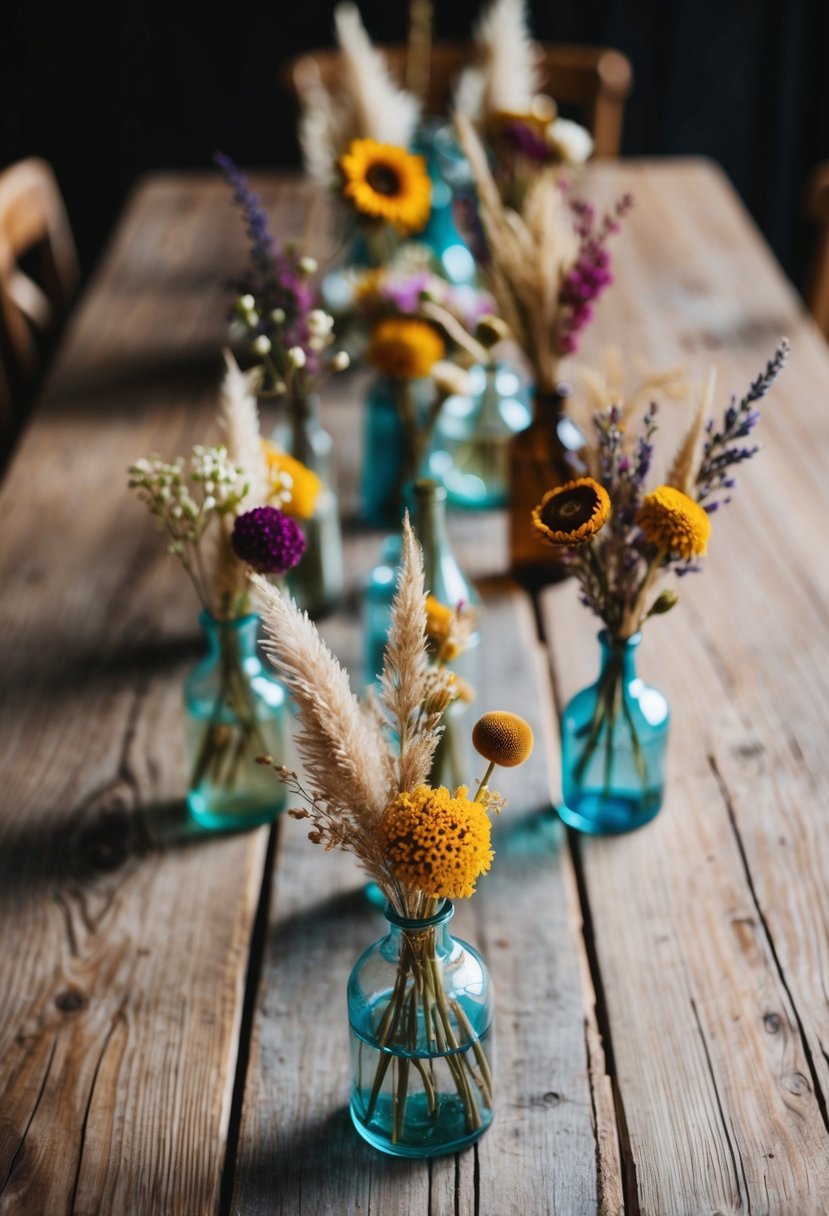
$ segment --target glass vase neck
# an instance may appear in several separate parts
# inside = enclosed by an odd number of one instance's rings
[[[607,630],[602,630],[598,635],[601,651],[601,662],[603,671],[611,664],[620,665],[625,678],[636,676],[635,663],[636,651],[642,639],[641,631],[636,633],[625,639],[614,638]]]
[[[429,935],[433,939],[435,949],[439,951],[450,944],[449,923],[454,913],[453,903],[447,899],[440,904],[437,910],[431,917],[420,919],[407,918],[399,914],[389,903],[385,908],[385,915],[389,925],[389,943],[396,950],[413,941]]]
[[[199,615],[199,622],[206,636],[211,650],[216,650],[233,642],[242,654],[246,655],[255,653],[260,615],[253,613],[248,613],[241,616],[229,618],[217,618],[204,609]]]

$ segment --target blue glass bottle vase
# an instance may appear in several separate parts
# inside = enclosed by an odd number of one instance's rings
[[[596,835],[620,833],[640,827],[655,817],[663,803],[665,762],[669,727],[669,708],[665,696],[636,676],[635,653],[642,637],[639,633],[624,641],[614,641],[604,630],[599,636],[602,657],[600,674],[596,683],[580,691],[567,705],[561,718],[563,803],[558,812],[566,823],[580,831]]]
[[[493,1004],[489,971],[478,953],[468,944],[452,937],[447,928],[454,906],[445,900],[431,919],[405,920],[387,905],[388,934],[368,949],[355,964],[347,986],[352,1068],[351,1117],[359,1134],[377,1149],[395,1156],[421,1159],[455,1152],[476,1141],[493,1120],[492,1024]]]
[[[286,798],[284,788],[268,766],[256,764],[256,757],[266,754],[278,760],[284,753],[284,722],[286,694],[278,680],[261,662],[256,649],[259,618],[255,613],[231,620],[219,620],[204,611],[199,618],[208,642],[207,656],[188,674],[184,686],[186,718],[186,749],[189,779],[187,806],[191,818],[204,828],[221,831],[249,828],[269,821],[283,808]]]

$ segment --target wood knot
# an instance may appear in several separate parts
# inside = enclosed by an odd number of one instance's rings
[[[561,1095],[555,1091],[549,1091],[539,1096],[532,1098],[530,1104],[534,1106],[552,1107],[558,1104],[562,1099]]]
[[[811,1092],[811,1087],[808,1079],[802,1073],[795,1071],[789,1077],[787,1081],[786,1086],[789,1092],[796,1096]]]
[[[782,1020],[779,1014],[772,1011],[763,1015],[763,1023],[766,1030],[769,1034],[774,1034],[778,1033],[782,1025]]]
[[[127,860],[130,850],[130,825],[129,816],[122,811],[109,813],[102,819],[93,824],[84,835],[82,846],[82,853],[85,863],[93,869],[109,871],[119,868]]]
[[[70,1014],[85,1008],[88,1003],[87,997],[79,990],[73,987],[68,987],[56,995],[54,999],[55,1006],[63,1013]]]

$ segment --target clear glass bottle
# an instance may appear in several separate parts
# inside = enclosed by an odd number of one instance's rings
[[[461,602],[477,607],[479,598],[474,588],[463,572],[451,547],[446,522],[446,489],[433,479],[418,479],[412,488],[414,509],[413,520],[416,535],[423,550],[425,583],[427,590],[443,604],[453,608]],[[400,563],[401,536],[395,535],[384,539],[380,561],[369,576],[364,597],[365,675],[368,682],[376,681],[382,669],[382,658],[389,626],[391,605],[393,600]],[[468,651],[452,664],[452,668],[475,688],[477,684],[476,648],[481,637],[475,632]]]
[[[430,474],[445,485],[450,505],[473,509],[492,509],[506,506],[509,498],[509,474],[510,444],[515,434],[527,429],[532,419],[528,386],[509,364],[495,362],[471,367],[469,374],[473,390],[469,397],[454,395],[447,399],[438,417],[429,463]]]
[[[555,550],[536,537],[531,526],[531,512],[541,501],[546,492],[584,474],[586,469],[581,453],[585,443],[584,436],[566,412],[566,402],[570,392],[566,385],[560,385],[554,393],[544,393],[536,389],[533,396],[533,418],[528,428],[513,437],[509,452],[509,496],[511,572],[525,586],[534,590],[565,577],[565,571]]]
[[[318,397],[314,395],[305,399],[289,402],[288,421],[276,430],[274,439],[279,446],[313,471],[320,479],[322,487],[315,503],[313,517],[299,521],[307,541],[307,548],[300,563],[287,577],[288,589],[299,605],[313,616],[332,610],[339,602],[343,594],[344,576],[342,535],[333,459],[333,439],[320,422]]]
[[[199,618],[207,640],[207,654],[185,679],[184,690],[186,717],[186,749],[189,778],[187,805],[190,816],[204,828],[221,831],[248,828],[270,821],[284,806],[287,794],[269,766],[256,764],[256,757],[267,753],[278,760],[284,753],[284,724],[286,693],[274,674],[263,665],[257,654],[258,615],[252,614],[229,620],[219,620],[204,611]]]
[[[486,1131],[493,1117],[493,1004],[489,971],[479,954],[468,944],[452,937],[447,928],[454,906],[445,900],[433,917],[425,920],[405,920],[387,906],[388,934],[363,954],[352,969],[347,991],[352,1063],[351,1117],[359,1134],[377,1149],[395,1156],[421,1159],[456,1152],[474,1142]]]
[[[642,634],[615,643],[605,630],[598,636],[601,648],[601,668],[598,680],[572,698],[563,712],[561,721],[563,805],[558,810],[563,821],[580,831],[596,835],[627,832],[652,820],[663,805],[665,762],[669,728],[669,708],[665,695],[641,681],[636,672],[635,655]]]

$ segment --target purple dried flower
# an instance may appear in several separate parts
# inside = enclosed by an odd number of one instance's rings
[[[504,142],[519,154],[539,163],[545,163],[554,159],[552,151],[543,135],[527,123],[516,119],[503,124],[500,132]]]
[[[576,218],[575,230],[580,242],[578,255],[574,264],[564,277],[559,295],[559,302],[564,314],[558,340],[559,354],[573,354],[578,349],[578,335],[592,320],[593,313],[592,304],[613,281],[610,265],[610,254],[606,246],[609,237],[619,230],[618,220],[626,214],[632,204],[631,195],[625,195],[617,201],[612,212],[606,214],[597,228],[595,209],[584,200],[571,200],[570,205]]]
[[[297,565],[306,550],[306,538],[296,521],[277,508],[270,506],[261,506],[239,515],[236,520],[231,539],[232,548],[237,556],[259,573],[283,575]]]

